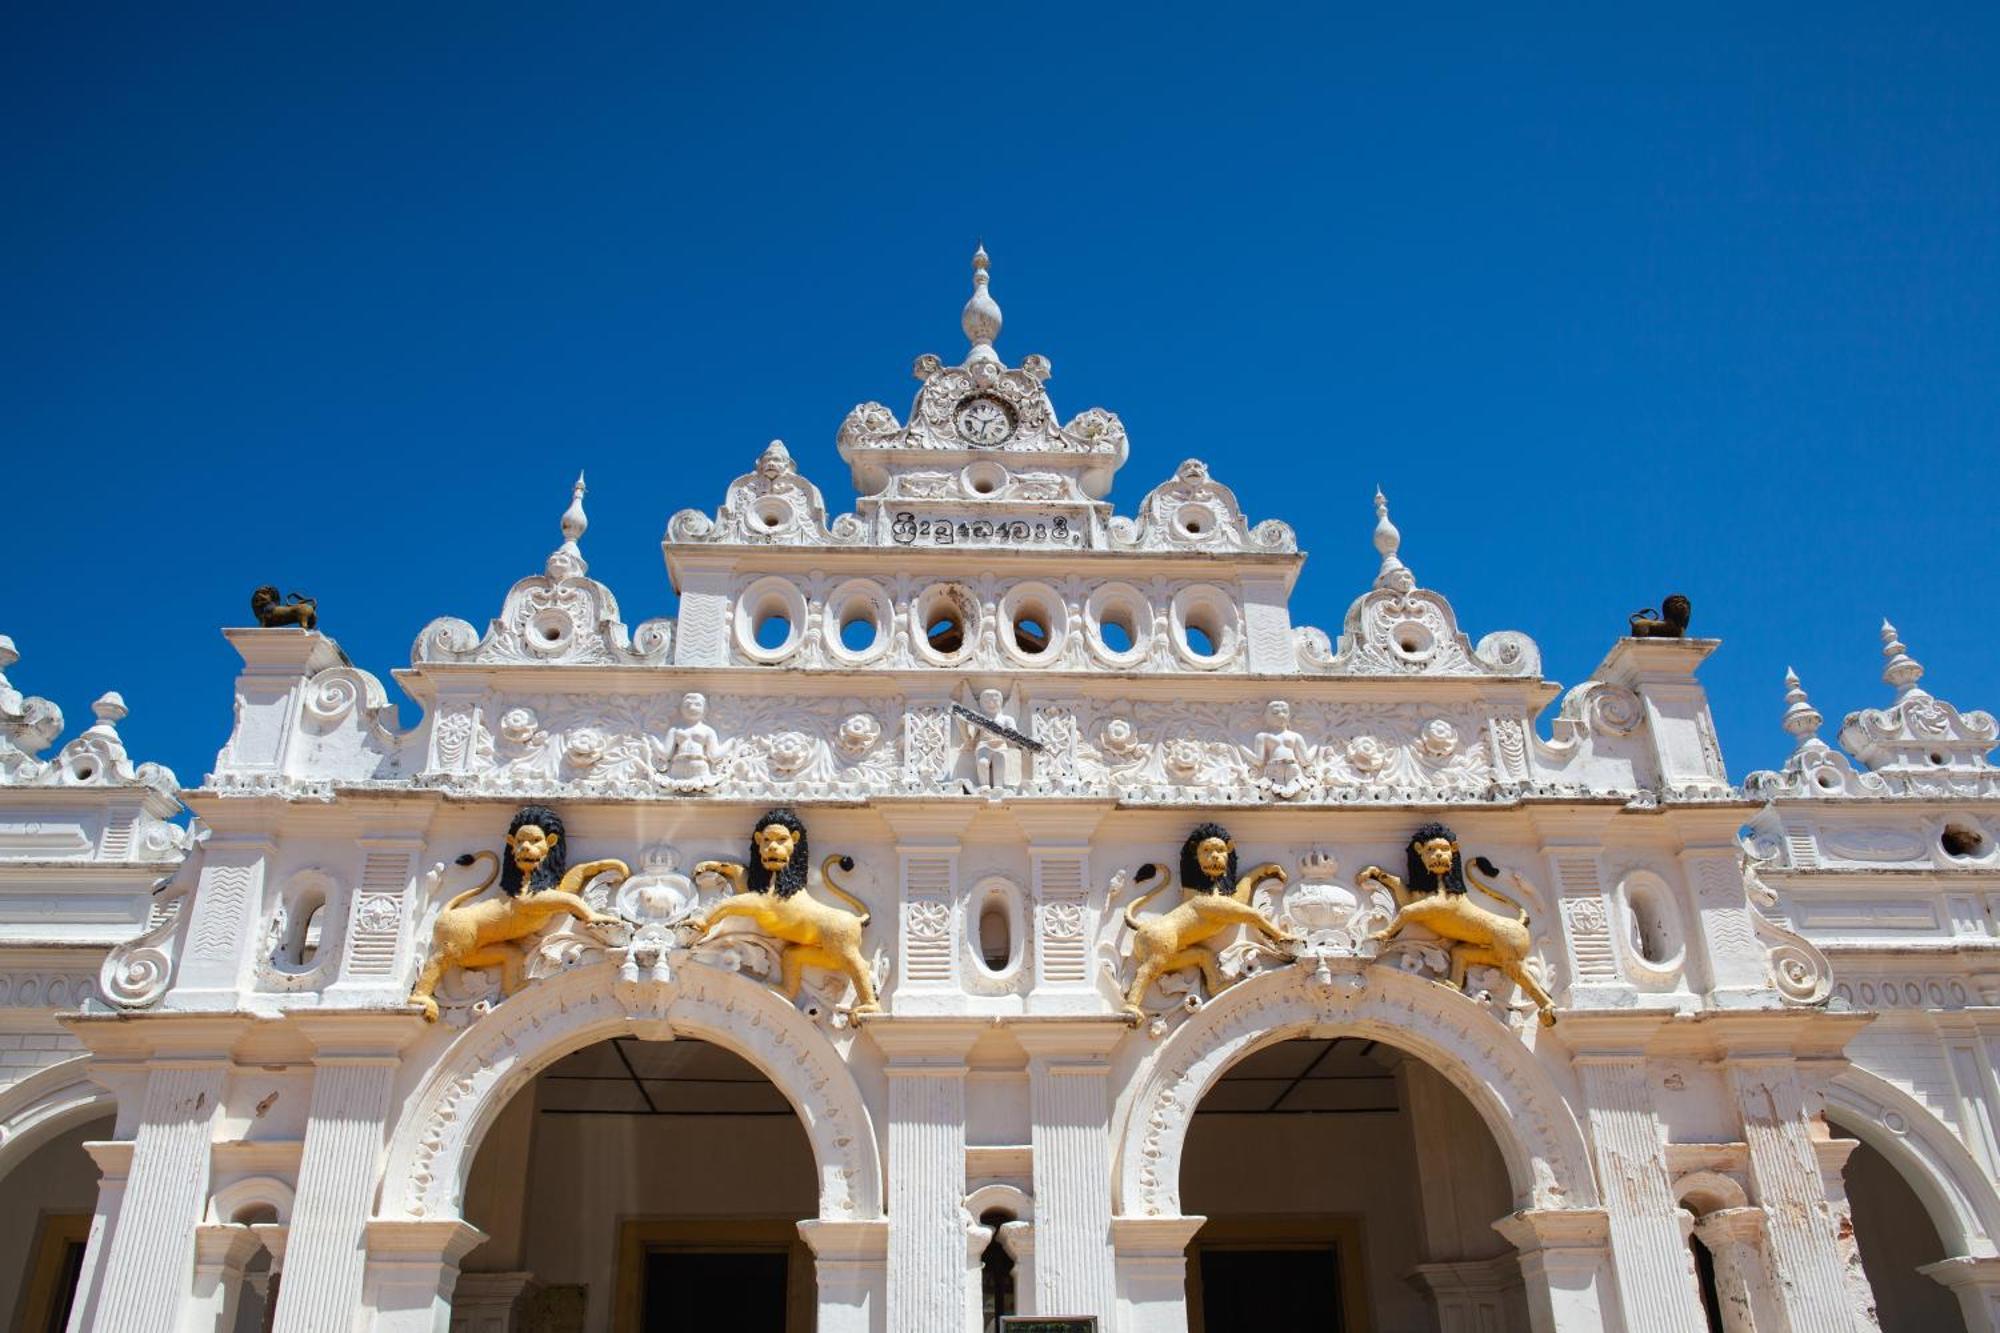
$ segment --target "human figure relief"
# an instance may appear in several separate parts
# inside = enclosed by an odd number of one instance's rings
[[[1170,886],[1173,880],[1167,866],[1149,863],[1135,877],[1140,883],[1158,876],[1163,882],[1125,906],[1124,921],[1135,932],[1131,955],[1135,969],[1123,1010],[1135,1023],[1144,1020],[1143,1000],[1149,988],[1165,973],[1199,968],[1211,998],[1227,984],[1215,953],[1205,942],[1237,926],[1249,926],[1275,943],[1297,943],[1298,937],[1285,934],[1252,904],[1255,887],[1267,879],[1285,882],[1286,873],[1277,863],[1264,863],[1239,876],[1237,852],[1228,831],[1218,824],[1205,823],[1191,831],[1181,851],[1181,880],[1185,899],[1166,913],[1141,921],[1136,914],[1147,901]]]
[[[817,900],[808,891],[808,846],[805,826],[793,810],[782,808],[767,812],[752,829],[749,865],[707,860],[696,865],[695,874],[715,873],[730,883],[734,893],[690,924],[697,941],[719,922],[734,917],[748,918],[762,933],[782,944],[780,990],[796,1000],[806,966],[819,967],[842,973],[853,984],[856,994],[855,1014],[881,1012],[872,976],[860,950],[862,931],[871,919],[866,907],[832,879],[831,869],[852,870],[852,858],[838,855],[826,859],[821,871],[821,885],[853,907],[853,913]]]
[[[961,726],[972,751],[972,782],[974,790],[994,790],[1007,786],[1007,769],[1012,743],[1004,733],[961,716]],[[979,691],[977,698],[980,715],[995,726],[1019,733],[1017,718],[1006,708],[1005,697],[1000,689],[989,688]]]
[[[1483,881],[1470,878],[1481,891],[1517,910],[1513,920],[1476,905],[1468,898],[1467,876],[1454,833],[1440,822],[1420,826],[1407,845],[1407,880],[1376,866],[1365,867],[1357,874],[1357,883],[1374,881],[1389,889],[1400,909],[1387,927],[1370,938],[1386,942],[1408,925],[1416,924],[1449,942],[1450,985],[1464,991],[1469,967],[1476,965],[1493,967],[1515,983],[1535,1004],[1544,1027],[1557,1021],[1551,998],[1524,966],[1532,945],[1525,907]],[[1497,869],[1482,857],[1474,861],[1483,875],[1497,875]]]
[[[629,866],[617,859],[594,860],[566,869],[567,848],[561,818],[550,808],[530,804],[517,811],[505,837],[510,856],[504,862],[490,850],[461,856],[456,863],[466,867],[485,857],[493,866],[482,882],[450,899],[434,923],[431,954],[409,996],[409,1003],[421,1008],[426,1021],[436,1022],[439,1010],[434,991],[448,969],[500,968],[503,999],[519,990],[526,950],[518,942],[543,931],[556,916],[567,915],[586,923],[616,923],[618,918],[597,913],[581,896],[582,887],[600,875],[611,875],[615,884],[629,877]],[[492,885],[497,877],[506,896],[474,904],[470,902]]]
[[[720,782],[724,752],[719,733],[705,721],[707,705],[706,697],[698,692],[688,692],[682,696],[679,707],[680,723],[668,730],[664,740],[654,742],[656,755],[664,770],[660,778],[663,784],[677,791],[709,790]]]
[[[1311,750],[1303,735],[1291,727],[1291,707],[1287,701],[1280,699],[1268,702],[1266,714],[1266,729],[1258,733],[1255,743],[1255,764],[1259,784],[1281,799],[1289,799],[1298,795],[1310,785]]]

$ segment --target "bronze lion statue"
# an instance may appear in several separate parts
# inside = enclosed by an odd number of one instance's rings
[[[1673,594],[1665,598],[1660,609],[1645,608],[1629,617],[1629,637],[1683,638],[1687,636],[1691,615],[1691,603],[1685,595]]]
[[[308,631],[316,629],[317,617],[315,600],[296,591],[282,598],[274,584],[258,587],[251,595],[250,604],[259,626],[266,628],[293,626]]]

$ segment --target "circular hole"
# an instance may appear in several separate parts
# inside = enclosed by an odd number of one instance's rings
[[[932,649],[941,654],[954,654],[962,648],[964,641],[964,633],[962,624],[955,614],[941,613],[933,618],[926,627],[926,639]]]
[[[1821,788],[1827,790],[1836,789],[1840,784],[1837,775],[1827,770],[1821,770],[1815,777],[1816,784]]]
[[[974,494],[984,496],[996,494],[1005,486],[1008,475],[1006,469],[996,462],[981,461],[968,466],[962,474],[967,488]]]
[[[1046,651],[1049,645],[1049,633],[1040,613],[1037,609],[1024,612],[1014,621],[1014,635],[1017,644],[1023,652],[1033,655],[1038,655]]]
[[[1100,623],[1100,637],[1106,648],[1115,653],[1125,653],[1130,651],[1134,644],[1129,613],[1121,610]]]
[[[785,526],[792,518],[792,508],[787,500],[774,496],[767,496],[760,500],[752,510],[752,521],[761,529],[768,532],[777,530]]]
[[[1987,848],[1987,840],[1981,832],[1968,826],[1960,824],[1949,824],[1940,835],[1940,844],[1947,855],[1957,859],[1968,859],[1983,855]]]
[[[544,625],[541,630],[542,636],[545,641],[553,642],[557,640],[561,637],[559,629],[552,625]]]
[[[871,615],[861,613],[844,620],[840,626],[839,635],[842,646],[851,652],[863,653],[873,646],[878,636],[878,629]]]
[[[783,647],[791,636],[791,622],[785,615],[773,613],[762,617],[757,623],[754,640],[760,648],[773,651]]]
[[[1215,655],[1216,650],[1213,638],[1208,629],[1191,621],[1185,628],[1187,645],[1190,651],[1201,657],[1211,657]]]
[[[87,763],[80,763],[75,768],[75,774],[78,780],[86,781],[94,777],[96,773],[94,765]]]
[[[1947,762],[1946,756],[1939,752],[1933,752],[1929,755],[1929,759],[1932,764],[1938,766],[1944,766]]]

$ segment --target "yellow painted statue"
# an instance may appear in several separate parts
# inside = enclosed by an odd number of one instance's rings
[[[1295,942],[1296,937],[1285,935],[1253,905],[1255,886],[1268,879],[1284,882],[1286,873],[1275,863],[1265,863],[1239,876],[1237,851],[1226,828],[1207,822],[1191,832],[1181,848],[1181,880],[1185,900],[1167,912],[1141,921],[1136,912],[1148,901],[1171,886],[1172,876],[1165,865],[1149,864],[1136,877],[1142,882],[1158,876],[1163,882],[1125,906],[1124,921],[1135,934],[1131,954],[1135,970],[1123,1010],[1134,1022],[1144,1020],[1143,1000],[1149,988],[1166,973],[1199,968],[1211,998],[1227,984],[1215,952],[1206,942],[1235,927],[1248,926],[1274,942]]]
[[[1501,972],[1535,1003],[1543,1026],[1556,1023],[1553,1001],[1524,965],[1532,946],[1525,907],[1483,881],[1467,875],[1456,838],[1447,825],[1431,823],[1418,828],[1408,844],[1407,881],[1373,864],[1360,871],[1356,880],[1377,882],[1389,890],[1400,907],[1390,924],[1371,938],[1387,942],[1407,925],[1418,925],[1448,942],[1451,985],[1463,991],[1470,966],[1488,966]],[[1478,906],[1468,897],[1467,879],[1481,891],[1517,910],[1513,919]],[[1476,863],[1489,876],[1498,872],[1483,858]]]
[[[565,834],[560,817],[546,806],[523,806],[511,821],[506,837],[508,856],[505,863],[490,850],[457,858],[463,867],[487,858],[493,866],[479,884],[451,898],[433,924],[431,953],[408,999],[432,1022],[439,1017],[435,990],[448,969],[500,968],[502,997],[511,996],[520,988],[526,949],[518,942],[540,933],[558,916],[566,915],[586,923],[613,923],[619,918],[600,915],[580,896],[580,890],[598,875],[612,875],[614,884],[629,876],[629,866],[616,859],[593,860],[568,868]],[[498,880],[504,896],[472,903]]]
[[[821,882],[826,889],[853,907],[852,913],[814,898],[808,890],[808,845],[805,827],[795,812],[782,808],[767,812],[752,830],[750,864],[705,860],[694,867],[696,875],[713,872],[729,882],[734,893],[691,924],[697,938],[725,919],[739,917],[751,920],[760,932],[782,944],[780,991],[796,999],[807,967],[827,968],[845,976],[855,988],[855,1014],[880,1013],[873,977],[861,953],[861,935],[871,918],[864,904],[841,888],[831,875],[835,866],[851,871],[851,857],[830,856],[822,867]]]

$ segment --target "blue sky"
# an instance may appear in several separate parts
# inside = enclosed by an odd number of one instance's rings
[[[0,429],[12,502],[0,624],[22,650],[15,686],[55,697],[77,730],[102,689],[125,694],[130,748],[198,782],[228,730],[235,657],[220,636],[259,582],[309,590],[354,660],[386,677],[430,617],[489,618],[513,579],[540,568],[577,469],[590,472],[588,556],[633,622],[673,610],[657,541],[674,509],[711,506],[770,438],[782,438],[836,506],[852,499],[832,433],[857,400],[906,408],[915,353],[955,354],[973,238],[992,250],[1006,355],[1048,354],[1058,410],[1114,409],[1134,442],[1115,497],[1126,511],[1184,457],[1203,456],[1257,516],[1291,520],[1309,552],[1294,618],[1332,628],[1373,572],[1371,491],[1386,488],[1417,577],[1451,597],[1468,631],[1528,630],[1555,680],[1585,680],[1630,611],[1680,589],[1722,648],[1704,669],[1733,775],[1782,759],[1780,674],[1794,664],[1829,717],[1881,702],[1878,620],[1894,617],[1939,695],[2000,708],[1989,622],[1996,580],[1991,449],[2000,433],[2000,10],[1968,7],[1578,7],[1572,10],[1216,7],[534,6],[9,6],[1,16]]]

